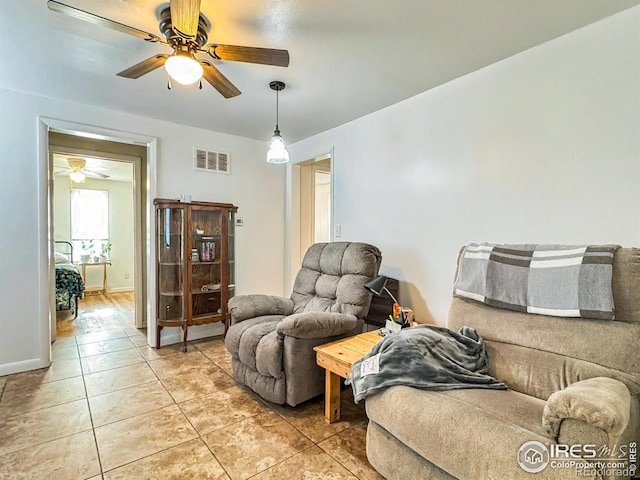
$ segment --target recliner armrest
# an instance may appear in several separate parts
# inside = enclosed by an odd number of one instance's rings
[[[597,377],[573,383],[564,389],[552,394],[547,401],[543,414],[542,423],[548,434],[557,437],[561,422],[565,419],[576,419],[603,430],[609,435],[618,436],[627,428],[630,418],[631,397],[628,388],[620,381],[605,377]]]
[[[321,338],[347,334],[351,332],[356,328],[358,321],[356,316],[349,314],[322,312],[308,312],[290,315],[281,320],[277,326],[277,331],[279,335],[291,336],[297,338]]]
[[[231,298],[228,304],[232,319],[232,323],[236,323],[251,318],[267,315],[292,315],[294,306],[292,300],[288,298],[272,295],[266,295],[254,294],[252,295],[242,295]]]

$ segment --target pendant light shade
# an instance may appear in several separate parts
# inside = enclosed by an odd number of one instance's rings
[[[280,81],[272,81],[270,84],[270,88],[276,91],[276,127],[270,143],[270,147],[267,153],[267,162],[275,164],[287,163],[289,160],[289,155],[286,149],[284,140],[280,134],[280,131],[278,126],[279,106],[279,100],[278,93],[285,88],[285,84]]]

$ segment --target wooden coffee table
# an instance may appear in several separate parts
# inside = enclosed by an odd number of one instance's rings
[[[325,419],[327,423],[332,423],[340,419],[340,378],[347,378],[354,363],[368,353],[375,344],[383,338],[377,331],[373,331],[314,347],[317,356],[316,360],[317,364],[326,369],[325,384]]]

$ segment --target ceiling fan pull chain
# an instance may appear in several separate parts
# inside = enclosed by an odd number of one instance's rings
[[[171,80],[169,76],[168,79],[167,86],[168,90],[171,90],[172,88],[171,84]]]
[[[199,89],[201,90],[203,88],[202,84],[202,80],[200,80],[199,83]]]

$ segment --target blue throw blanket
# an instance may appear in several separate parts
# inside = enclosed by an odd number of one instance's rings
[[[353,364],[350,374],[345,383],[352,385],[355,402],[359,401],[392,386],[405,385],[420,389],[438,391],[473,388],[507,389],[506,385],[487,374],[486,355],[482,338],[470,327],[463,327],[459,333],[443,327],[420,325],[387,336],[377,343],[367,355]]]

